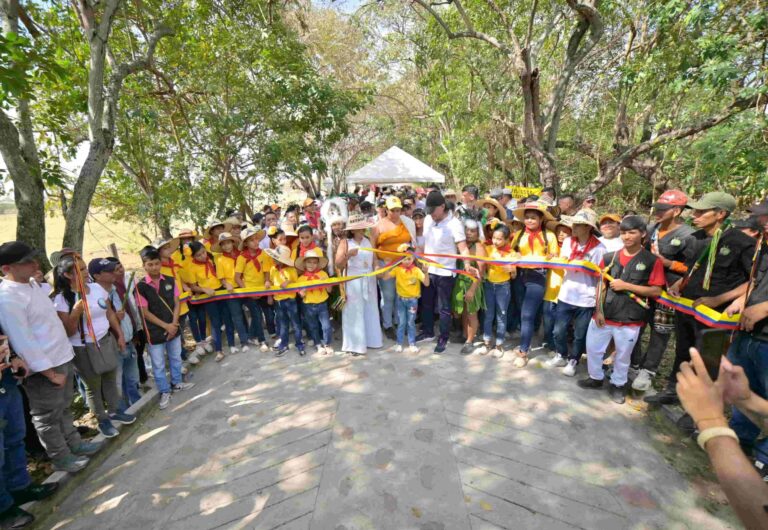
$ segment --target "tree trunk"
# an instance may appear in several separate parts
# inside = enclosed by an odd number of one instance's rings
[[[94,194],[99,180],[106,166],[113,149],[100,141],[91,142],[88,156],[83,165],[74,188],[67,215],[63,243],[63,247],[72,248],[82,252],[84,235],[84,228],[92,198]]]

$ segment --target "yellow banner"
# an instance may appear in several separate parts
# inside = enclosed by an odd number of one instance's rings
[[[511,191],[513,198],[518,199],[523,199],[531,195],[540,195],[543,188],[541,187],[534,187],[512,186],[507,186],[506,189]]]

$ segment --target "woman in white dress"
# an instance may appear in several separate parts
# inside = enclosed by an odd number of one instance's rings
[[[377,299],[376,278],[371,276],[350,281],[345,284],[346,301],[342,311],[342,322],[343,338],[342,351],[351,353],[355,356],[365,354],[368,348],[381,348],[383,343]],[[337,270],[344,271],[344,275],[351,276],[374,271],[374,256],[372,252],[360,248],[371,248],[371,243],[365,236],[365,230],[373,226],[361,213],[352,213],[346,225],[347,237],[341,241],[336,253],[336,262]]]

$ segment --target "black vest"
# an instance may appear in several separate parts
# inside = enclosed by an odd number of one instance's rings
[[[139,281],[136,285],[138,292],[147,302],[147,310],[155,316],[164,322],[169,323],[173,322],[173,311],[175,300],[174,292],[175,290],[175,282],[173,278],[165,275],[161,275],[160,280],[159,290],[146,282],[146,278]],[[144,318],[146,329],[150,344],[159,344],[167,342],[166,330]]]
[[[613,252],[605,254],[603,258],[604,262],[611,264],[607,272],[613,277],[639,286],[647,286],[653,269],[658,258],[648,250],[643,248],[628,262],[626,267],[621,266],[618,253],[622,251]],[[649,310],[644,308],[630,297],[627,291],[616,292],[608,287],[604,305],[604,315],[606,320],[623,323],[647,322],[649,316]]]
[[[689,225],[683,224],[665,234],[663,238],[658,238],[657,242],[659,253],[665,258],[674,261],[685,263],[686,259],[685,251],[688,244],[689,236],[695,231]],[[665,268],[665,278],[668,285],[671,285],[684,276],[669,269]],[[649,250],[653,239],[657,233],[659,225],[654,225],[649,229],[650,235],[646,248]]]

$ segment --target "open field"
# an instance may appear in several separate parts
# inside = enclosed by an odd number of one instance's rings
[[[84,254],[86,261],[95,257],[109,255],[109,244],[114,242],[117,247],[119,255],[127,269],[139,268],[141,264],[137,251],[149,242],[139,234],[143,231],[152,238],[153,234],[137,225],[108,219],[104,213],[94,212],[89,217],[85,227]],[[46,219],[46,250],[48,254],[60,248],[62,243],[65,225],[64,218],[59,215],[52,216],[48,215]],[[16,227],[16,214],[0,214],[0,231],[3,241],[15,239]]]

